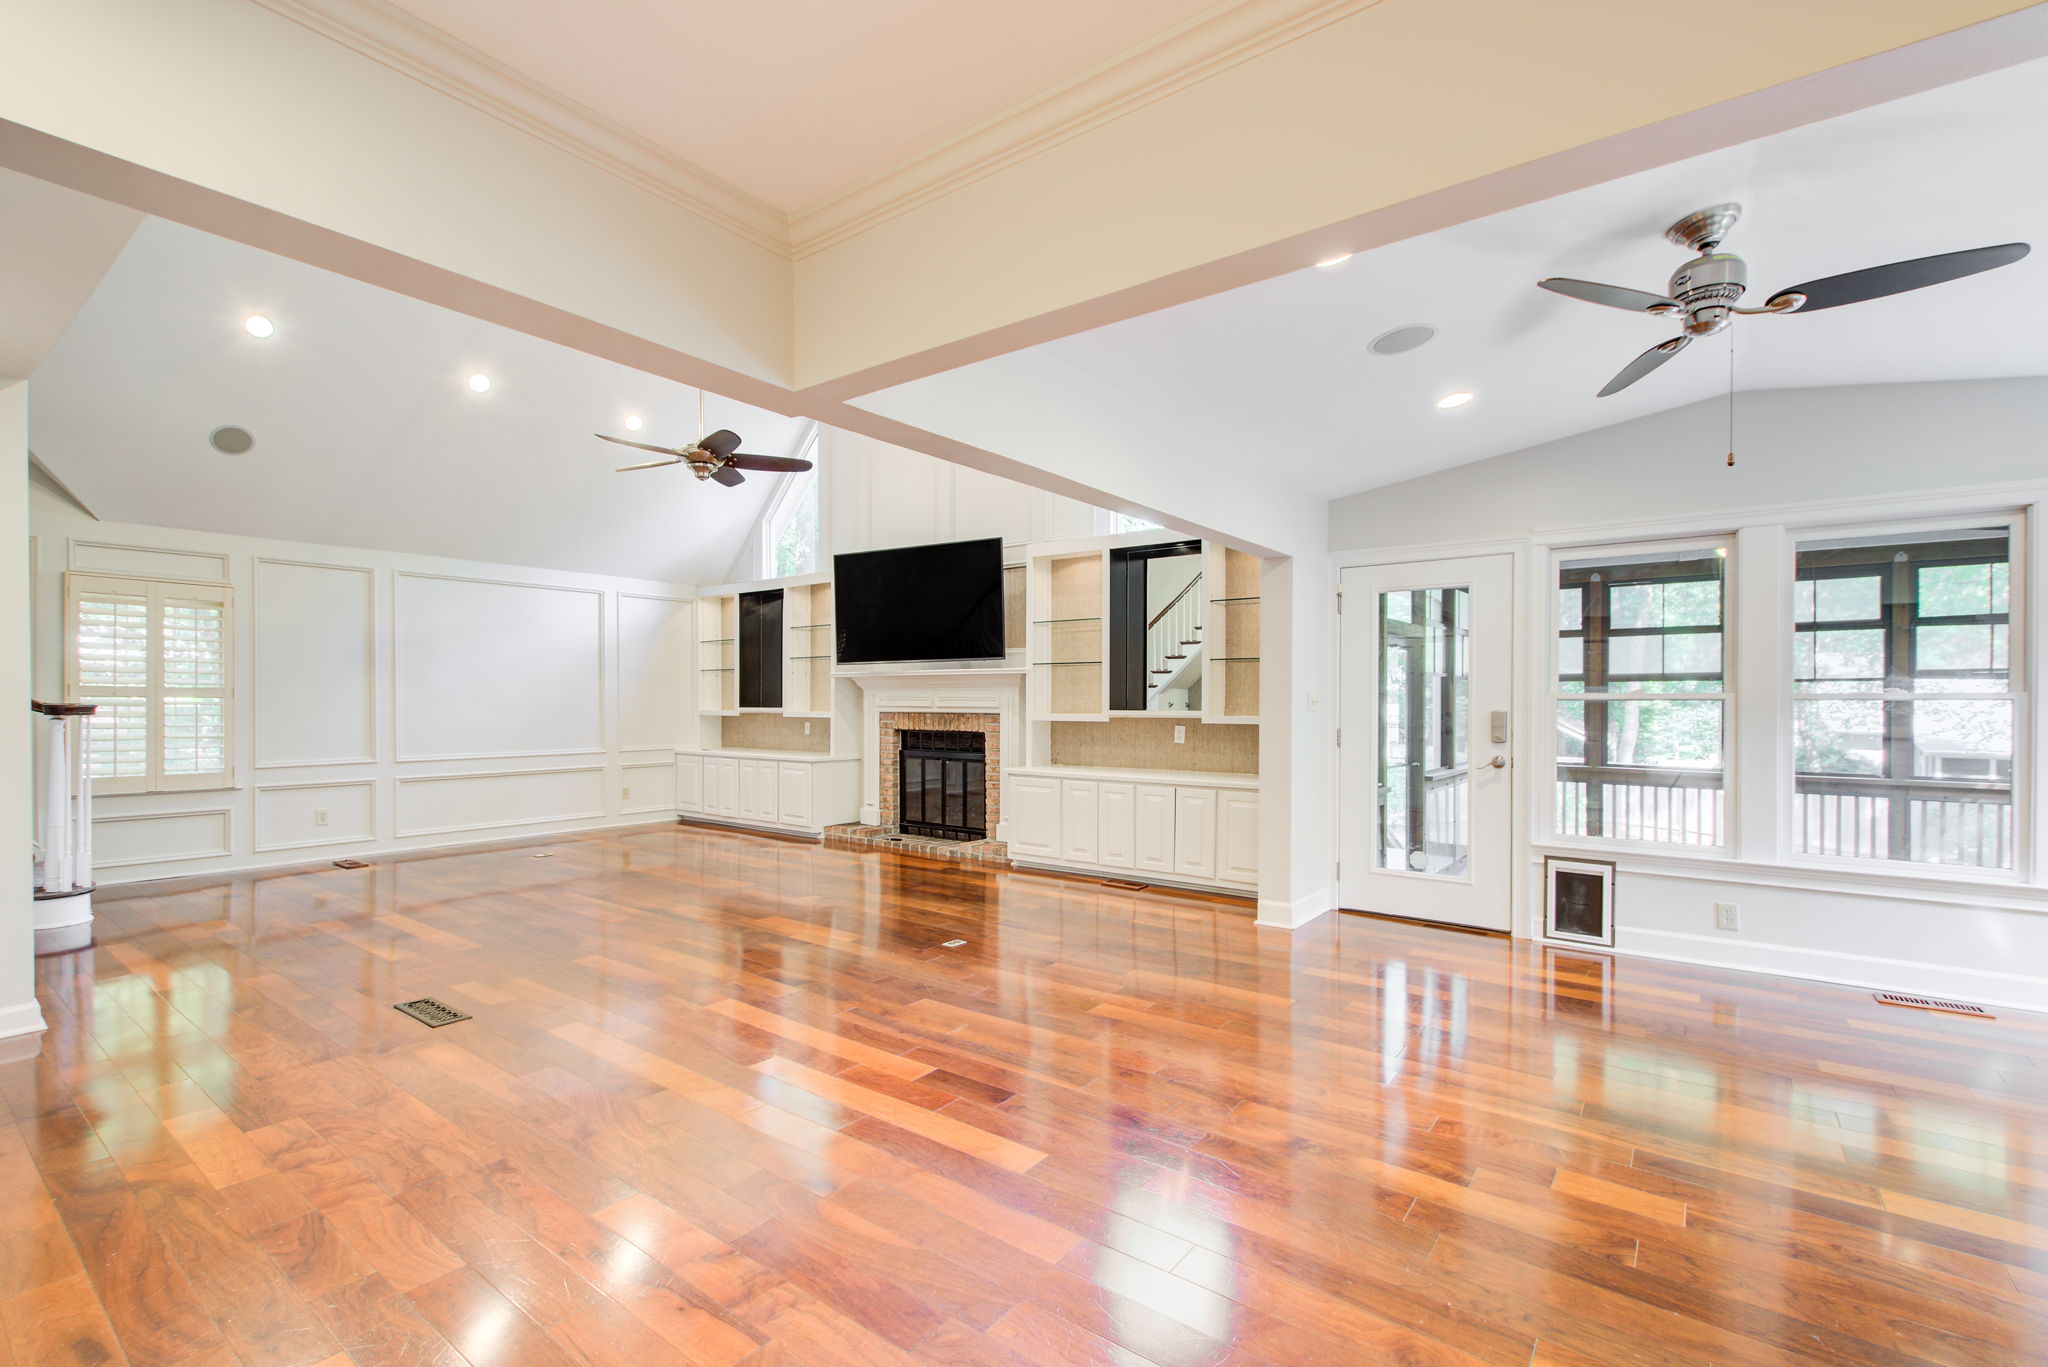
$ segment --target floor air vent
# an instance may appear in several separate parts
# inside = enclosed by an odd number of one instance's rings
[[[431,1027],[438,1027],[473,1018],[470,1016],[434,999],[424,998],[409,1002],[397,1004],[393,1007]]]
[[[1102,881],[1101,886],[1119,890],[1132,891],[1147,890],[1150,885],[1142,882],[1127,880],[1110,879]]]
[[[1989,1019],[1994,1018],[1990,1012],[1974,1004],[1894,992],[1878,992],[1873,995],[1878,1003]]]

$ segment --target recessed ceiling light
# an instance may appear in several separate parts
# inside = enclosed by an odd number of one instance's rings
[[[229,425],[216,428],[209,436],[210,445],[223,454],[238,455],[246,453],[253,447],[253,437],[245,428]]]
[[[481,373],[471,374],[468,380],[468,387],[475,392],[484,393],[491,388],[492,380],[486,375]]]
[[[1319,260],[1315,264],[1318,269],[1329,269],[1348,261],[1355,253],[1345,252]]]
[[[1369,350],[1378,355],[1395,355],[1416,349],[1430,341],[1436,334],[1436,330],[1428,325],[1406,325],[1383,333],[1369,342]]]
[[[642,425],[642,419],[636,415],[628,416],[624,419],[624,426],[630,431],[637,431],[641,429]]]
[[[268,338],[272,336],[275,330],[274,325],[270,319],[262,315],[252,315],[245,319],[244,328],[252,336],[258,338]]]
[[[1470,403],[1476,396],[1471,392],[1459,391],[1444,395],[1436,401],[1436,406],[1440,409],[1451,409],[1460,407]]]

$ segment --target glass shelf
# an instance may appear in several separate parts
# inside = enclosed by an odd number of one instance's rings
[[[828,629],[834,624],[829,623],[797,624],[793,624],[790,629],[807,631]]]
[[[1039,666],[1048,667],[1093,666],[1099,666],[1104,662],[1097,660],[1083,660],[1081,661],[1043,661],[1037,662]]]
[[[730,643],[736,638],[700,638],[699,644],[704,645]]]
[[[1258,662],[1263,658],[1258,656],[1218,656],[1214,658],[1216,663],[1235,663]]]
[[[833,658],[828,654],[803,654],[789,657],[795,660],[807,660],[828,659]]]
[[[1257,602],[1261,600],[1262,595],[1253,595],[1249,596],[1212,598],[1212,602],[1222,604]]]
[[[1053,625],[1075,623],[1090,623],[1103,621],[1100,616],[1091,617],[1077,617],[1050,619],[1038,619],[1032,624],[1037,625]]]
[[[717,673],[736,672],[735,667],[700,667],[700,672],[713,672]]]

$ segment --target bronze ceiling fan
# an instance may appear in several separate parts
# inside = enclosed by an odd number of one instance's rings
[[[1716,250],[1740,219],[1741,205],[1727,202],[1691,213],[1666,229],[1666,239],[1697,254],[1672,275],[1664,295],[1570,278],[1547,278],[1537,283],[1548,291],[1610,307],[1665,317],[1682,316],[1682,334],[1645,351],[1598,391],[1603,398],[1634,384],[1698,338],[1719,333],[1742,314],[1802,314],[1888,296],[1947,282],[2016,262],[2029,254],[2028,243],[2015,242],[1890,263],[1807,282],[1773,293],[1761,307],[1740,307],[1739,302],[1747,287],[1747,265],[1739,255]]]
[[[742,438],[728,429],[719,429],[685,447],[664,447],[600,433],[593,434],[609,442],[663,455],[665,459],[618,467],[619,472],[635,471],[686,463],[699,481],[709,479],[727,486],[735,486],[744,482],[743,470],[770,472],[798,472],[812,469],[812,462],[801,458],[768,456],[738,452]],[[703,395],[699,394],[699,431],[704,432]]]

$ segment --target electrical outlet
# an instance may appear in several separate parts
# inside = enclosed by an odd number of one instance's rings
[[[629,785],[622,788],[622,799],[629,800],[632,796],[632,790]]]
[[[806,720],[803,724],[803,734],[807,736],[812,735],[812,722]]]
[[[329,809],[314,809],[312,813],[312,823],[317,827],[326,827],[329,823]]]
[[[1186,729],[1185,725],[1176,724],[1174,728],[1174,743],[1183,745],[1186,741]]]
[[[1716,928],[1722,931],[1735,932],[1740,930],[1738,907],[1735,903],[1717,903],[1714,908]]]

